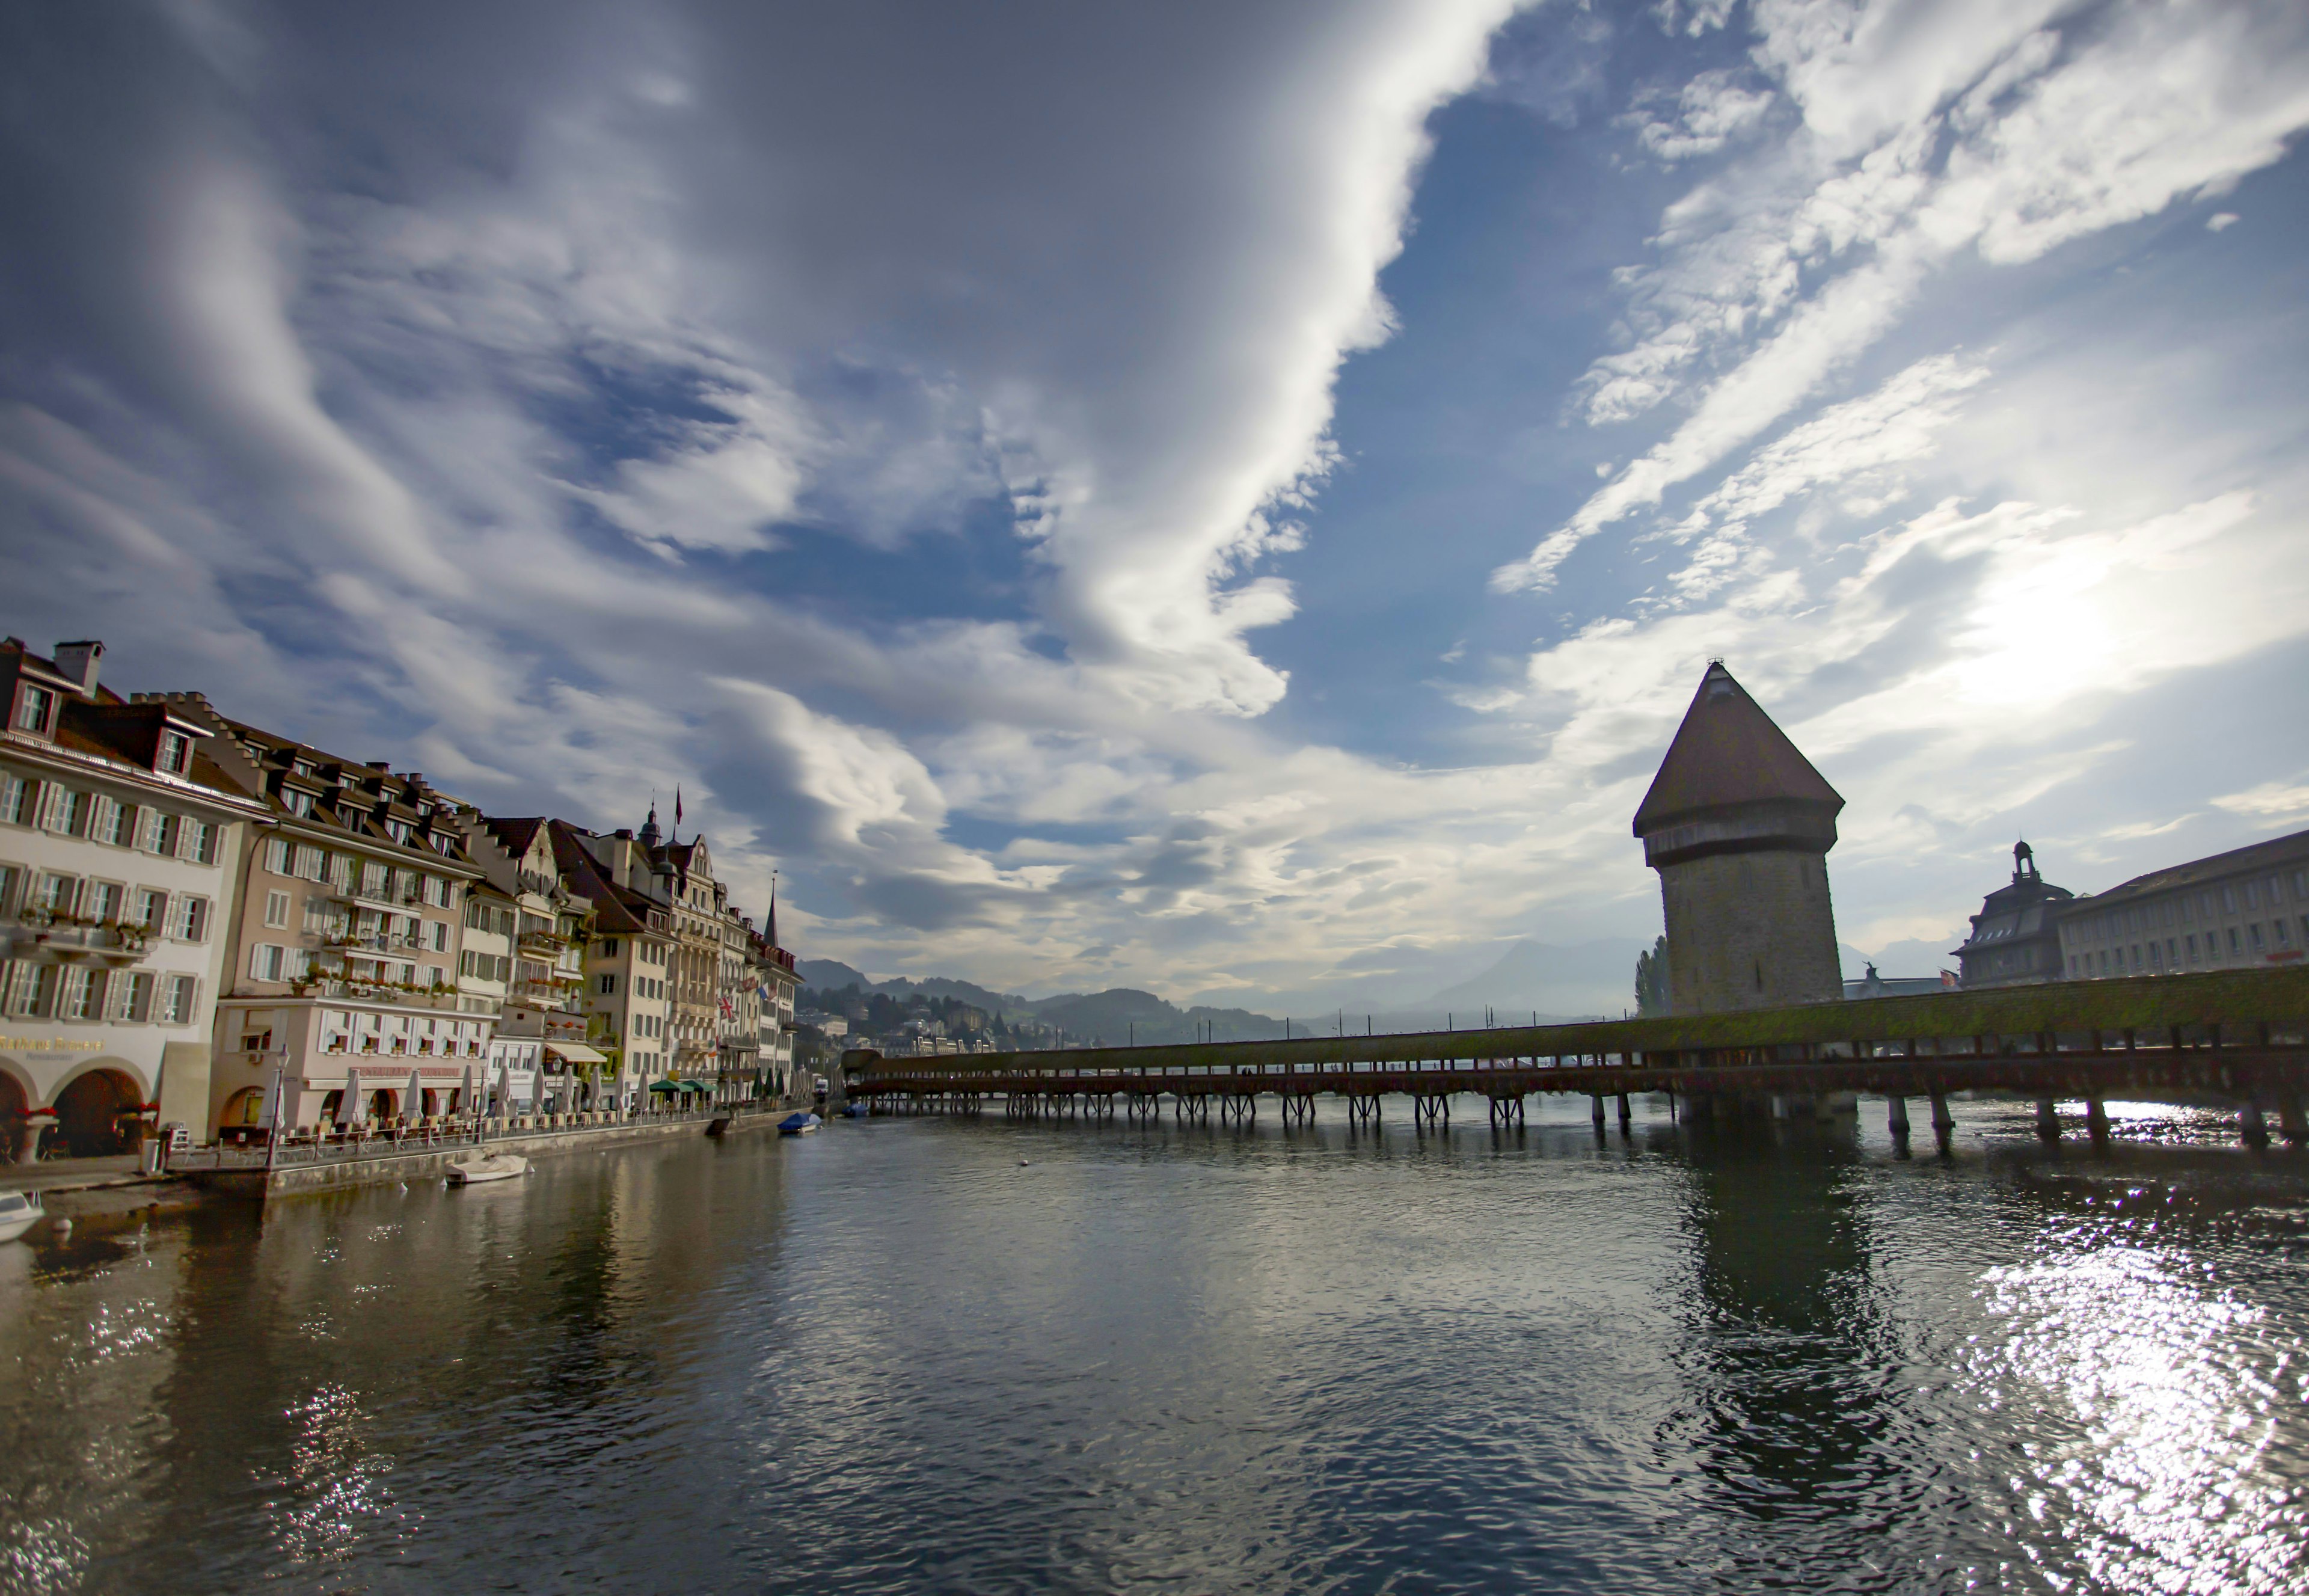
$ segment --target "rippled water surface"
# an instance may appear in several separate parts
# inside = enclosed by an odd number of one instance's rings
[[[1421,1139],[1399,1115],[1381,1132],[1042,1126],[917,1119],[839,1123],[809,1140],[670,1143],[542,1161],[528,1182],[458,1192],[428,1183],[193,1213],[133,1233],[0,1250],[0,1587],[24,1591],[432,1590],[1294,1592],[1819,1590],[2301,1591],[2309,1576],[2309,1321],[2304,1159],[2225,1147],[2218,1121],[2143,1108],[2113,1152],[2037,1149],[2023,1109],[1963,1105],[1956,1159],[1893,1159],[1880,1122],[1692,1136],[1652,1109],[1599,1145],[1579,1104],[1499,1138],[1476,1123]]]

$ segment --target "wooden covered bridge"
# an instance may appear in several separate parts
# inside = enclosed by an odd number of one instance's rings
[[[1404,1097],[1420,1126],[1446,1124],[1454,1097],[1482,1097],[1493,1125],[1520,1125],[1531,1093],[1587,1094],[1600,1129],[1611,1097],[1625,1124],[1630,1093],[1666,1092],[1687,1118],[1755,1106],[1777,1113],[1845,1093],[1885,1097],[1895,1138],[1906,1139],[1909,1097],[1929,1098],[1939,1141],[1949,1139],[1948,1094],[1986,1089],[2037,1100],[2040,1132],[2056,1137],[2055,1101],[2084,1099],[2091,1132],[2105,1136],[2104,1099],[2142,1098],[2234,1104],[2246,1141],[2264,1144],[2272,1114],[2287,1142],[2309,1141],[2309,968],[2288,968],[2092,981],[1829,1002],[1680,1018],[1263,1041],[889,1058],[867,1049],[843,1055],[847,1095],[878,1110],[977,1113],[996,1101],[1012,1117],[1149,1117],[1249,1123],[1270,1098],[1286,1123],[1310,1122],[1319,1096],[1341,1097],[1356,1122],[1377,1122],[1386,1097]]]

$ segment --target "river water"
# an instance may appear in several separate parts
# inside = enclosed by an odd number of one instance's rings
[[[125,1234],[0,1247],[0,1588],[17,1591],[535,1591],[1072,1592],[2298,1591],[2309,1586],[2309,1188],[2302,1156],[2235,1149],[2221,1118],[2121,1106],[2118,1148],[2038,1149],[2024,1107],[1961,1104],[1956,1158],[1893,1158],[1874,1103],[1858,1127],[1680,1131],[1656,1107],[1599,1145],[1579,1101],[1495,1137],[1472,1101],[1448,1135],[1351,1132],[1332,1105],[1312,1129],[1129,1128],[909,1119],[838,1123],[816,1137],[659,1144],[542,1160],[529,1181],[456,1192],[432,1181],[254,1206],[213,1205]]]

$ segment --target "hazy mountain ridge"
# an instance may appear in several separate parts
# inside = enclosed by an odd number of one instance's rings
[[[1636,959],[1649,941],[1628,936],[1561,945],[1523,939],[1507,943],[1482,973],[1408,1002],[1349,998],[1318,1011],[1279,1016],[1206,1001],[1178,1004],[1145,990],[1121,987],[1031,999],[947,976],[897,977],[878,982],[838,959],[802,959],[797,967],[808,986],[827,993],[849,985],[897,998],[953,998],[1012,1020],[1031,1019],[1062,1029],[1068,1039],[1120,1045],[1270,1039],[1297,1036],[1482,1028],[1487,1020],[1502,1027],[1618,1017],[1633,1010]],[[1880,955],[1885,976],[1930,974],[1937,965],[1934,943],[1896,944]],[[1848,976],[1857,977],[1866,962],[1858,950],[1840,948]],[[1305,1011],[1309,994],[1302,994],[1290,1006]]]

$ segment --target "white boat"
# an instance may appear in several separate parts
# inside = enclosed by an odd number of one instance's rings
[[[0,1192],[0,1244],[18,1239],[43,1216],[45,1211],[39,1194],[36,1192]]]
[[[465,1185],[514,1178],[525,1175],[529,1167],[528,1160],[520,1155],[510,1153],[497,1153],[452,1160],[446,1167],[447,1178],[452,1184]]]

